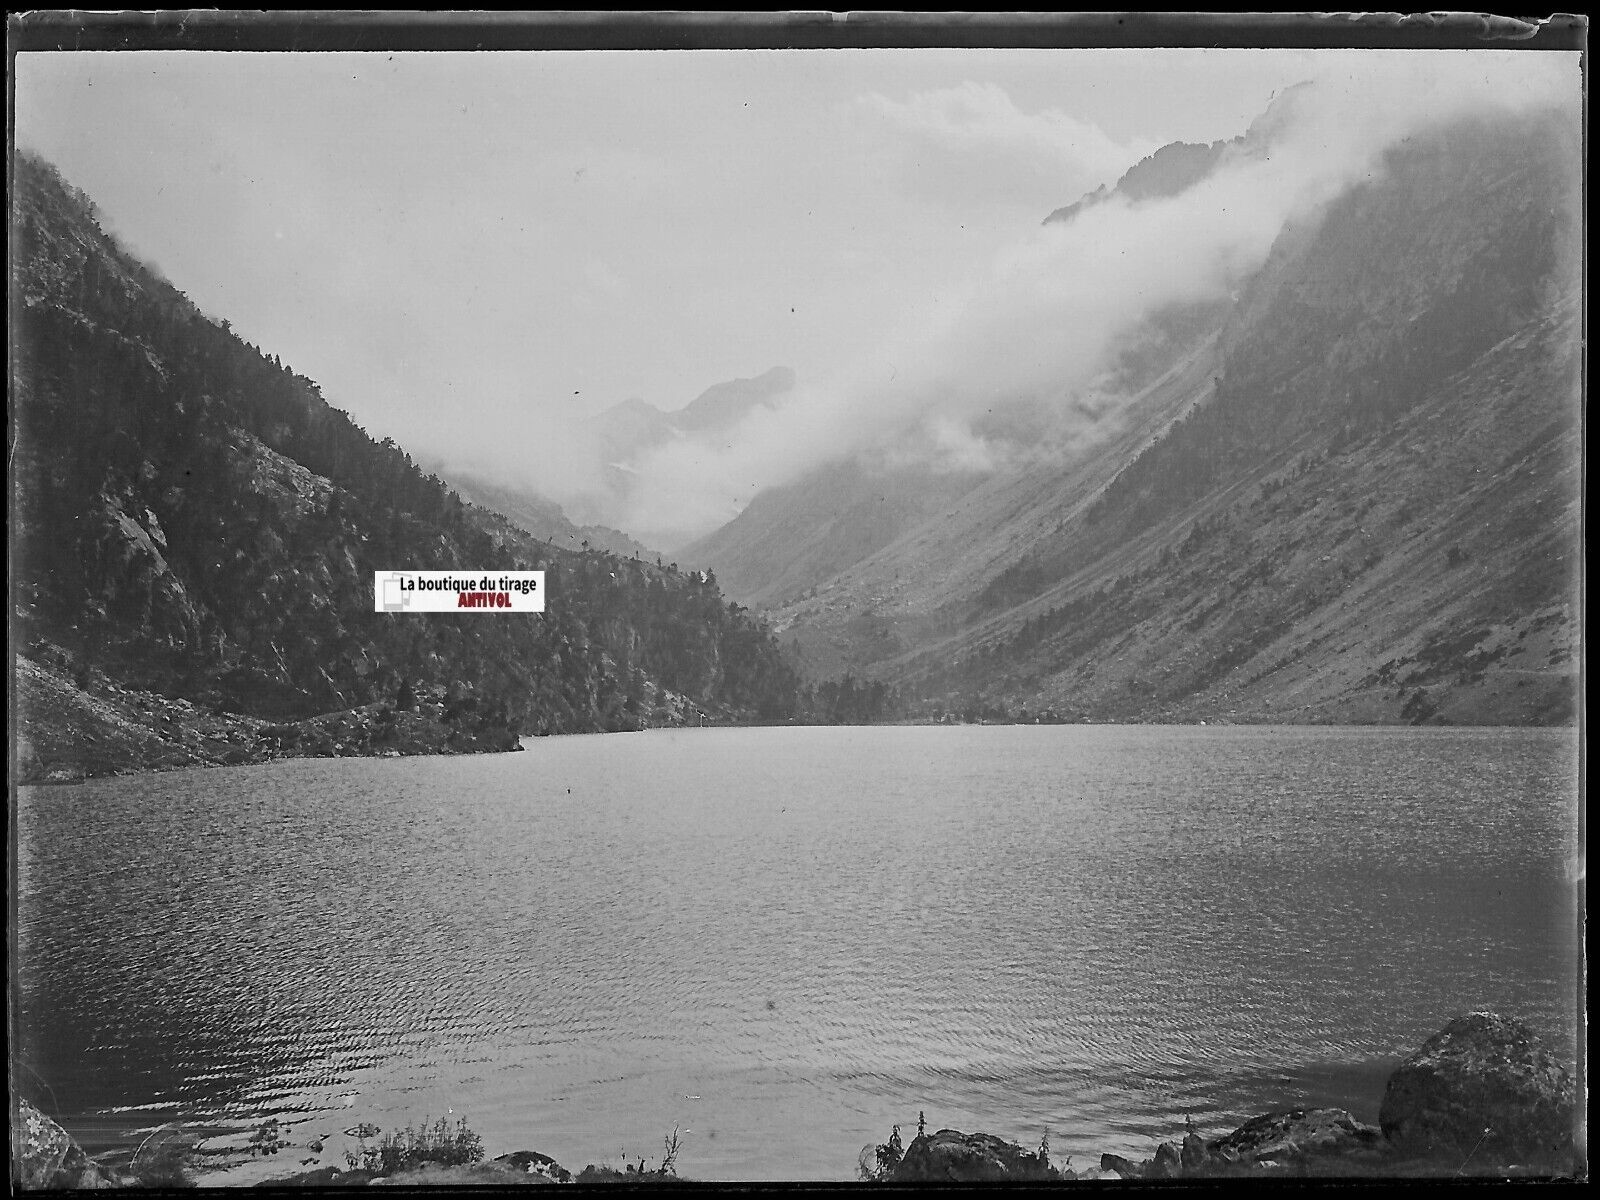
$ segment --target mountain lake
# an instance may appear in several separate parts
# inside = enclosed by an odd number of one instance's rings
[[[392,1132],[430,1118],[466,1119],[489,1153],[536,1149],[569,1168],[662,1158],[664,1137],[679,1131],[678,1173],[705,1180],[853,1179],[862,1149],[918,1124],[993,1132],[1033,1147],[1048,1130],[1053,1161],[1096,1166],[1103,1150],[1145,1159],[1190,1118],[1209,1136],[1277,1107],[1331,1103],[1375,1122],[1385,1079],[1398,1059],[1457,1014],[1487,1008],[1523,1018],[1570,1064],[1577,1051],[1578,734],[1569,729],[1100,726],[715,728],[527,740],[524,753],[455,757],[292,760],[21,789],[17,817],[15,1085],[96,1152],[167,1130],[200,1139],[206,1184],[247,1183],[344,1162],[362,1122]],[[271,1158],[248,1156],[250,1137],[275,1116],[288,1146]]]

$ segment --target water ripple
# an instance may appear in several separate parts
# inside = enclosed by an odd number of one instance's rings
[[[99,781],[68,789],[23,789],[18,813],[20,1068],[48,1108],[72,1119],[121,1112],[128,1131],[158,1115],[210,1128],[224,1150],[271,1114],[338,1131],[369,1121],[388,1130],[453,1108],[497,1150],[534,1146],[572,1165],[658,1151],[662,1133],[688,1128],[683,1169],[708,1179],[849,1177],[859,1147],[917,1119],[1033,1140],[1047,1127],[1059,1152],[1148,1154],[1181,1113],[1216,1131],[1275,1102],[1375,1103],[1373,1071],[1457,1012],[1476,1005],[1520,1012],[1569,1054],[1576,1042],[1574,894],[1566,866],[1576,840],[1574,742],[1570,731],[1060,728],[748,730],[537,740],[526,755],[392,761],[320,760]],[[340,1162],[349,1140],[333,1134],[321,1162]]]

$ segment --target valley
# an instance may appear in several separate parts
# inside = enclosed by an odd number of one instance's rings
[[[813,678],[853,673],[897,686],[916,719],[982,711],[1053,711],[1077,720],[1521,724],[1574,720],[1579,644],[1582,323],[1576,230],[1556,196],[1571,195],[1573,148],[1562,126],[1533,121],[1463,122],[1391,153],[1385,177],[1341,197],[1322,218],[1286,228],[1263,269],[1230,305],[1198,312],[1143,357],[1160,375],[1127,396],[1091,447],[960,481],[902,471],[895,521],[865,521],[871,491],[840,488],[841,465],[759,498],[738,519],[694,547],[734,592],[763,608],[784,645]]]

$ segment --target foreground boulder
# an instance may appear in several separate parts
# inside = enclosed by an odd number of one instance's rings
[[[1521,1022],[1482,1011],[1456,1019],[1426,1042],[1390,1076],[1380,1111],[1380,1129],[1360,1123],[1343,1109],[1290,1109],[1253,1118],[1226,1136],[1206,1141],[1191,1127],[1182,1141],[1162,1142],[1151,1160],[1136,1164],[1112,1154],[1102,1156],[1101,1171],[1128,1179],[1187,1179],[1271,1173],[1329,1177],[1480,1175],[1582,1175],[1584,1167],[1577,1129],[1576,1089],[1571,1075]]]
[[[1231,1168],[1280,1167],[1303,1173],[1361,1173],[1362,1167],[1378,1167],[1387,1155],[1380,1129],[1356,1121],[1346,1110],[1332,1108],[1293,1109],[1256,1117],[1224,1137],[1207,1142],[1190,1173],[1231,1173]],[[1186,1153],[1185,1168],[1191,1167]]]
[[[1575,1162],[1575,1086],[1572,1077],[1522,1022],[1491,1013],[1477,1012],[1456,1019],[1424,1043],[1390,1076],[1379,1117],[1383,1132],[1399,1149],[1412,1154],[1452,1158],[1482,1169],[1514,1164],[1563,1172],[1572,1170]]]
[[[1155,1157],[1145,1170],[1145,1178],[1181,1178],[1184,1174],[1181,1149],[1173,1141],[1159,1144]]]
[[[504,1187],[571,1183],[574,1177],[552,1159],[537,1152],[523,1150],[499,1156],[492,1161],[450,1165],[428,1162],[386,1175],[363,1169],[342,1170],[331,1166],[261,1183],[260,1187],[319,1187],[392,1186],[426,1188],[475,1188],[483,1186]]]
[[[1378,1128],[1360,1123],[1345,1110],[1333,1108],[1301,1108],[1274,1112],[1253,1118],[1230,1133],[1208,1141],[1191,1129],[1183,1140],[1160,1143],[1153,1158],[1139,1164],[1109,1153],[1101,1157],[1101,1174],[1136,1180],[1233,1178],[1264,1175],[1333,1178],[1353,1178],[1437,1173],[1429,1170],[1426,1163],[1409,1162],[1398,1156]]]
[[[92,1161],[78,1143],[59,1125],[24,1099],[19,1101],[19,1111],[13,1131],[13,1159],[17,1185],[24,1189],[97,1189],[120,1186],[122,1181]]]
[[[549,1156],[536,1152],[524,1150],[496,1157],[495,1162],[556,1183],[569,1183],[573,1181],[573,1175]]]
[[[1125,1179],[1142,1179],[1144,1175],[1144,1166],[1134,1163],[1122,1156],[1104,1152],[1101,1157],[1100,1170],[1103,1177],[1119,1177]]]
[[[435,1188],[459,1188],[527,1186],[551,1185],[558,1182],[547,1175],[499,1162],[448,1165],[436,1163],[425,1163],[413,1168],[374,1178],[369,1182],[372,1187]]]
[[[993,1135],[979,1133],[969,1134],[950,1129],[942,1129],[933,1134],[920,1134],[905,1151],[899,1163],[886,1178],[890,1182],[984,1182],[1008,1180],[1056,1180],[1063,1177],[1043,1157]]]

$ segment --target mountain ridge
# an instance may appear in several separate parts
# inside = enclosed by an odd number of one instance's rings
[[[430,689],[443,697],[455,745],[514,745],[517,734],[626,729],[691,719],[775,719],[793,713],[797,683],[768,632],[704,578],[610,552],[552,547],[498,514],[472,506],[390,440],[377,441],[324,399],[317,385],[210,318],[104,232],[87,197],[44,161],[22,153],[15,158],[12,203],[14,640],[19,652],[76,677],[274,722],[378,705],[391,714]],[[547,612],[527,618],[374,613],[371,587],[375,569],[544,569]],[[382,722],[339,752],[377,753],[394,722]]]
[[[1129,427],[1082,462],[998,473],[828,578],[785,581],[791,595],[768,608],[774,627],[813,672],[848,670],[907,689],[919,714],[1046,707],[1085,719],[1541,722],[1571,720],[1575,689],[1581,344],[1575,163],[1582,160],[1570,122],[1538,116],[1460,119],[1395,147],[1379,175],[1343,194],[1318,221],[1291,223],[1238,297],[1153,356],[1168,373],[1128,403]],[[1473,459],[1481,472],[1524,420],[1537,432],[1518,459],[1545,464],[1546,475],[1505,464],[1498,512],[1524,516],[1463,529],[1445,500],[1451,488],[1476,505],[1476,479],[1448,464]],[[765,599],[760,578],[709,554],[721,575]],[[1442,461],[1423,470],[1396,445],[1431,446]],[[1356,596],[1371,634],[1361,635],[1340,615]],[[730,525],[701,544],[713,550],[736,547]],[[1367,481],[1365,496],[1340,485],[1341,474]],[[1320,538],[1338,547],[1325,559],[1306,550]],[[1483,575],[1463,598],[1447,591]],[[1432,597],[1426,609],[1411,603],[1407,591]]]
[[[711,385],[680,409],[663,410],[636,396],[605,409],[590,421],[593,428],[598,432],[607,462],[630,462],[639,454],[675,436],[729,429],[758,408],[769,407],[775,399],[794,388],[796,377],[789,367],[776,366],[758,376],[730,380]]]
[[[1243,134],[1206,143],[1172,142],[1158,148],[1128,169],[1109,189],[1104,184],[1076,201],[1050,212],[1041,223],[1046,226],[1069,221],[1084,211],[1118,196],[1130,202],[1175,197],[1211,175],[1230,153],[1264,151],[1296,105],[1314,90],[1310,82],[1298,83],[1275,93],[1268,105]]]
[[[469,469],[456,469],[441,465],[435,469],[467,502],[499,513],[537,538],[569,550],[595,548],[626,557],[638,557],[653,561],[662,554],[618,529],[602,525],[578,525],[567,516],[561,505],[530,489],[492,480]]]

